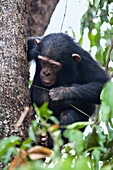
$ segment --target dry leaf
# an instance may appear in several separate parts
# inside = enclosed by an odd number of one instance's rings
[[[29,154],[29,158],[32,160],[34,160],[43,159],[47,157],[47,155],[41,154],[37,153],[39,154],[34,153],[30,153],[32,154]]]
[[[23,150],[21,150],[19,154],[18,152],[18,156],[17,154],[16,158],[14,158],[14,159],[11,163],[10,168],[9,166],[8,170],[12,170],[19,166],[20,165],[24,164],[28,162],[27,159],[27,152]]]
[[[36,146],[32,148],[27,151],[29,153],[27,154],[35,153],[39,154],[37,153],[42,154],[48,155],[52,154],[52,151],[48,148],[41,146]]]
[[[20,165],[24,164],[28,162],[27,157],[28,155],[31,160],[36,160],[46,158],[48,155],[49,157],[51,153],[52,155],[52,151],[48,148],[41,146],[36,146],[30,149],[28,149],[28,151],[21,150],[19,154],[18,152],[18,154],[11,163],[11,164],[8,170],[12,170],[19,166]]]

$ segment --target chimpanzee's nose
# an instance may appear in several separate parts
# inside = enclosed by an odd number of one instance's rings
[[[50,72],[44,71],[43,70],[43,74],[48,77],[50,76]]]

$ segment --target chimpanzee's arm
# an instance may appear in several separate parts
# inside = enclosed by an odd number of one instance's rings
[[[77,84],[74,84],[70,87],[60,87],[51,89],[49,93],[50,97],[53,100],[51,101],[67,100],[72,100],[79,102],[83,101],[86,102],[94,104],[99,104],[100,102],[100,94],[102,89],[105,82],[104,83],[100,82],[89,82],[91,83],[81,85]]]
[[[28,62],[32,61],[30,60],[35,60],[36,58],[39,54],[37,47],[37,45],[35,41],[36,39],[40,40],[42,38],[36,37],[30,37],[29,39],[28,37],[27,44],[28,45],[27,56]]]

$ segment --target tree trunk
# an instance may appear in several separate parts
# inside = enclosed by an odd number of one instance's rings
[[[58,0],[30,0],[29,12],[28,19],[28,36],[42,36],[44,33],[50,21],[50,19],[58,2],[60,1]]]
[[[21,114],[24,109],[24,107],[29,105],[30,103],[30,98],[28,86],[28,79],[29,75],[28,70],[28,65],[26,55],[26,41],[27,19],[27,5],[25,0],[0,0],[0,140],[4,137],[11,136],[9,135],[16,134],[21,136],[25,139],[28,133],[28,126],[30,123],[30,116],[27,115],[27,117],[24,121],[21,126],[15,133],[14,128],[14,127]]]

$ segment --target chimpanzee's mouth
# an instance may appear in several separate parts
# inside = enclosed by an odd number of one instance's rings
[[[52,81],[48,80],[42,80],[43,84],[46,86],[52,86],[55,82],[55,80]]]

